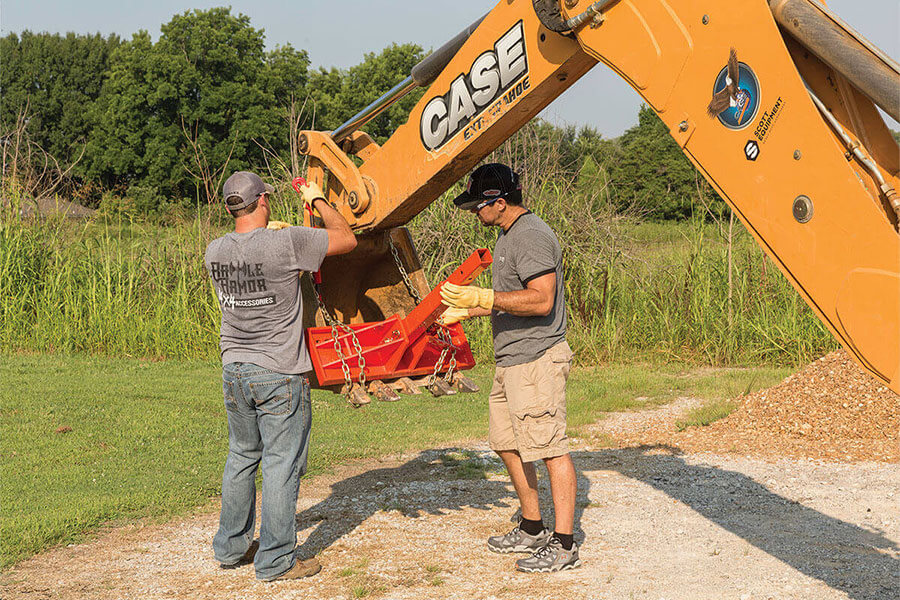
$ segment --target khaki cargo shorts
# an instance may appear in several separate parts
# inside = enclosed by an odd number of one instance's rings
[[[494,451],[518,450],[523,462],[529,462],[568,454],[568,439],[566,433],[566,383],[573,354],[567,342],[563,341],[546,351],[541,357],[534,361],[509,367],[496,367],[492,388],[489,397],[489,444]]]

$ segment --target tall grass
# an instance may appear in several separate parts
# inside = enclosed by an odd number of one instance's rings
[[[801,364],[836,346],[826,329],[742,228],[729,241],[707,220],[668,224],[640,223],[636,215],[615,214],[604,199],[602,186],[589,193],[526,175],[526,194],[530,209],[545,219],[557,233],[563,246],[570,341],[582,363],[642,360],[674,360],[717,365],[756,364]],[[214,359],[217,355],[219,309],[201,262],[207,242],[220,233],[204,216],[174,227],[161,227],[99,217],[81,225],[63,220],[29,220],[7,210],[0,227],[0,350],[102,354],[124,356]],[[475,247],[493,247],[498,230],[482,227],[474,216],[452,208],[452,191],[422,212],[410,225],[430,281],[440,281]],[[477,357],[487,360],[492,355],[489,320],[479,319],[464,324]],[[490,286],[489,272],[478,283]]]
[[[174,231],[126,222],[98,220],[77,226],[60,218],[29,222],[6,214],[0,228],[0,346],[4,351],[75,352],[99,353],[116,356],[212,358],[216,355],[219,311],[201,263],[205,242],[198,240],[192,227]]]

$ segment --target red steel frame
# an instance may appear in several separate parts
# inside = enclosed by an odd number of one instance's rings
[[[432,374],[447,344],[438,337],[439,328],[443,328],[449,335],[452,345],[439,372],[445,372],[449,366],[451,353],[455,347],[456,370],[471,369],[476,364],[461,324],[445,327],[434,322],[447,308],[441,302],[439,291],[445,281],[464,286],[469,284],[493,262],[489,249],[477,249],[443,282],[434,288],[405,319],[394,315],[383,321],[352,324],[348,325],[358,339],[365,362],[365,373],[367,381]],[[342,355],[350,369],[351,379],[359,378],[359,360],[350,333],[340,332],[336,340],[341,352],[336,351],[331,327],[316,327],[306,329],[307,343],[318,382],[321,387],[345,383],[341,362]]]

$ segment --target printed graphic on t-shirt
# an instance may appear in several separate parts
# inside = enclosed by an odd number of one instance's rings
[[[210,273],[217,291],[220,303],[223,309],[244,308],[260,308],[275,304],[276,298],[274,294],[257,295],[267,292],[267,283],[261,263],[228,263],[210,262]]]

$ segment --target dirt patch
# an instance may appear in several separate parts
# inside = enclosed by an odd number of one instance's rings
[[[692,427],[679,433],[671,413],[699,406],[699,402],[691,399],[681,400],[655,411],[641,414],[638,426],[628,427],[627,432],[617,433],[615,421],[609,424],[604,419],[589,431],[595,435],[613,432],[616,447],[630,447],[648,444],[667,444],[685,452],[709,452],[748,455],[776,459],[784,457],[891,462],[900,462],[900,396],[879,383],[853,363],[843,350],[826,355],[777,385],[741,398],[738,408],[730,415],[705,427]],[[626,414],[611,417],[618,420],[630,418]]]
[[[252,565],[223,572],[212,558],[210,545],[218,521],[215,513],[158,526],[115,529],[88,543],[54,550],[24,562],[3,575],[0,593],[5,600],[234,599],[333,599],[372,598],[397,600],[550,599],[723,600],[845,599],[872,600],[896,597],[900,532],[894,495],[900,467],[875,463],[823,464],[800,460],[768,461],[708,455],[683,455],[665,445],[636,449],[597,449],[585,444],[572,454],[579,474],[576,520],[583,567],[554,575],[516,573],[513,556],[492,555],[485,546],[485,537],[509,529],[518,507],[515,496],[494,455],[484,447],[448,448],[346,466],[332,476],[303,481],[296,520],[302,556],[316,554],[324,566],[322,573],[307,580],[269,584],[256,581]],[[539,480],[545,519],[552,523],[547,477]]]

